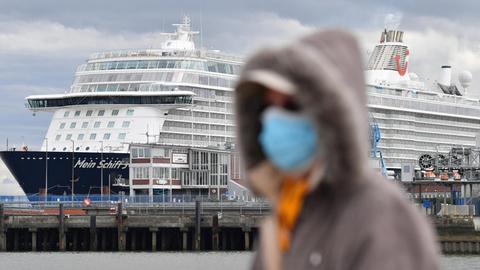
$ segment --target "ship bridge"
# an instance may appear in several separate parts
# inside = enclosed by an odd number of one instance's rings
[[[192,104],[194,93],[190,91],[160,91],[156,92],[99,92],[77,93],[72,93],[48,95],[34,95],[26,97],[26,107],[33,111],[53,111],[64,107],[81,106],[87,106],[89,107],[97,105],[103,106],[108,105],[131,105],[154,106],[160,106],[165,107],[165,109],[187,106]]]

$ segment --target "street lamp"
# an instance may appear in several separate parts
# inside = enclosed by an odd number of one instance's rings
[[[72,191],[71,195],[72,199],[72,203],[73,205],[74,197],[74,155],[75,147],[74,140],[70,140],[72,143],[72,168],[71,183],[71,187]]]
[[[47,200],[48,192],[48,138],[44,138],[45,142],[45,189],[44,193],[45,197],[45,203],[46,203],[48,199]]]
[[[103,149],[104,151],[103,145],[103,141],[100,141],[101,145],[101,162],[100,160],[101,164],[100,163],[101,167],[100,169],[101,173],[101,199],[103,202],[103,197],[104,193],[103,188],[104,188],[103,179],[104,175],[103,177]]]

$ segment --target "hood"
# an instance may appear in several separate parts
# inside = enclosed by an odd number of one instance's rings
[[[322,132],[320,140],[325,144],[322,150],[327,157],[326,180],[321,182],[345,190],[371,172],[368,157],[369,150],[368,139],[368,115],[366,105],[366,93],[361,55],[355,39],[350,33],[339,30],[318,31],[281,48],[266,48],[253,55],[246,63],[240,77],[235,91],[238,145],[248,173],[266,159],[258,140],[261,127],[260,117],[266,106],[264,102],[265,87],[257,82],[258,77],[264,77],[269,86],[287,89],[285,92],[292,94],[293,98],[302,109],[316,124]],[[344,181],[350,181],[347,186]]]

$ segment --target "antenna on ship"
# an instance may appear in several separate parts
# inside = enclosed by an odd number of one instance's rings
[[[200,12],[200,49],[203,49],[203,9],[201,9]]]
[[[182,22],[182,23],[172,25],[177,27],[175,33],[169,34],[170,38],[163,44],[162,49],[167,50],[195,50],[195,44],[192,37],[200,32],[191,30],[191,20],[189,16],[184,16]]]

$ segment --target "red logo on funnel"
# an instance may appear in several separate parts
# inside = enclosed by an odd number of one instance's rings
[[[400,75],[403,76],[406,74],[408,67],[408,62],[409,50],[406,50],[405,55],[405,63],[404,67],[402,67],[400,62],[401,58],[400,55],[396,55],[395,58],[397,70]]]

